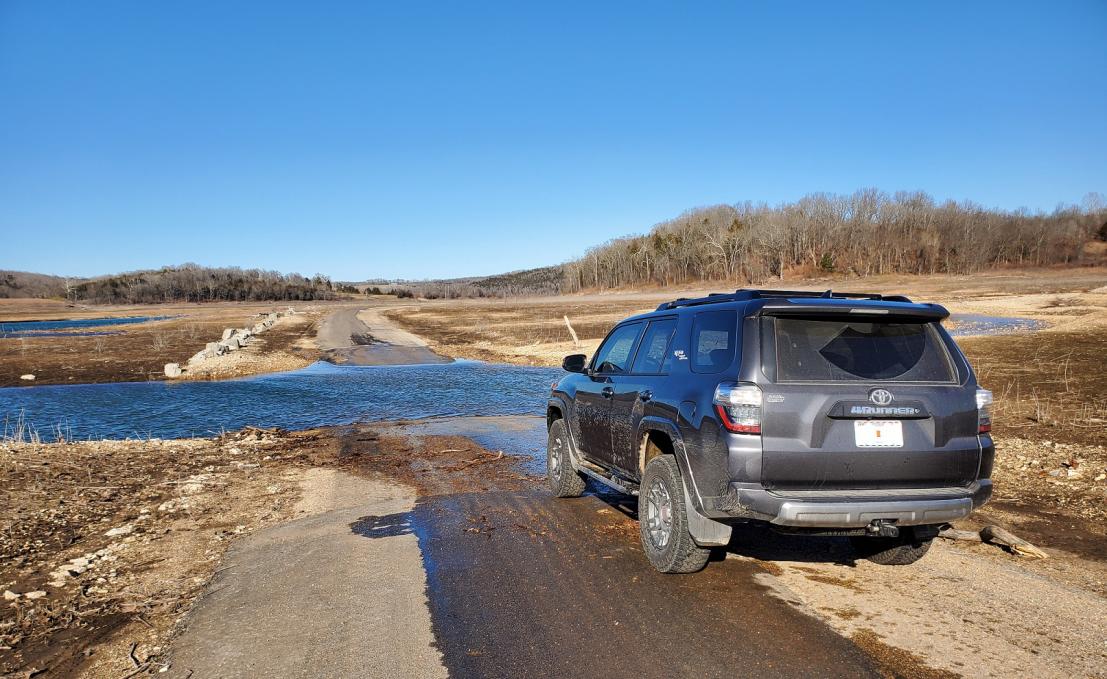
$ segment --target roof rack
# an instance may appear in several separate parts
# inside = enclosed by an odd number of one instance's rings
[[[884,295],[873,293],[834,292],[829,289],[823,292],[758,289],[739,289],[732,293],[712,293],[705,297],[695,298],[681,298],[668,302],[663,303],[657,307],[658,311],[690,306],[760,299],[786,298],[854,299],[876,301],[911,302],[908,297],[901,295]]]

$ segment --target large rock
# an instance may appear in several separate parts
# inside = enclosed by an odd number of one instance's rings
[[[34,381],[37,377],[33,374],[24,374],[20,376],[20,379],[26,381]]]
[[[214,354],[205,349],[192,356],[188,361],[188,365],[194,365],[202,362],[208,358],[214,355]]]
[[[220,346],[224,348],[224,351],[235,351],[239,349],[241,345],[239,339],[239,338],[233,336],[220,343]]]
[[[164,367],[164,373],[166,377],[173,378],[180,377],[183,371],[178,363],[167,363]]]
[[[237,330],[232,328],[228,328],[223,331],[222,340],[225,341],[232,337],[236,334]]]

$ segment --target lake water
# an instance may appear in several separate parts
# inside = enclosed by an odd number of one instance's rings
[[[97,328],[107,326],[130,325],[151,321],[167,319],[171,316],[140,316],[134,317],[99,318],[87,319],[48,320],[0,322],[0,338],[37,337],[47,336],[82,335],[100,335],[113,334],[109,331],[80,331],[86,328]],[[77,331],[75,332],[59,332],[61,331]]]
[[[59,429],[69,439],[146,437],[169,438],[210,435],[249,426],[295,429],[368,421],[471,415],[504,415],[543,414],[550,385],[562,370],[461,361],[439,365],[359,367],[317,363],[301,370],[216,382],[143,382],[0,388],[0,417],[9,435],[21,418],[45,440],[54,440]]]
[[[977,314],[953,314],[950,318],[952,325],[949,331],[951,336],[982,335],[994,335],[1034,331],[1046,327],[1047,323],[1037,320],[1023,318],[990,316]]]

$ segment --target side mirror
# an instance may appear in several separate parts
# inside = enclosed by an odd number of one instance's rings
[[[562,368],[568,372],[577,373],[584,373],[587,360],[586,354],[574,354],[564,357],[562,364]]]

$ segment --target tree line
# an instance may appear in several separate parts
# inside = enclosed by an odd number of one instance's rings
[[[234,267],[216,268],[187,264],[177,267],[168,267],[158,270],[134,272],[86,280],[70,285],[64,294],[70,300],[105,304],[136,303],[239,301],[297,301],[333,299],[335,295],[334,285],[329,277],[319,274],[309,278],[296,273],[284,274],[278,272]]]
[[[968,273],[1004,266],[1037,266],[1078,262],[1086,243],[1096,236],[1107,239],[1107,206],[1097,194],[1090,194],[1081,206],[1062,206],[1049,213],[988,209],[970,202],[937,202],[924,192],[887,193],[866,188],[850,195],[812,194],[797,201],[774,206],[749,202],[695,209],[653,227],[648,234],[616,239],[590,249],[582,257],[564,265],[561,290],[567,292],[651,283],[662,285],[721,280],[750,284],[791,274],[801,276],[840,273],[862,276],[895,273],[919,274]]]

